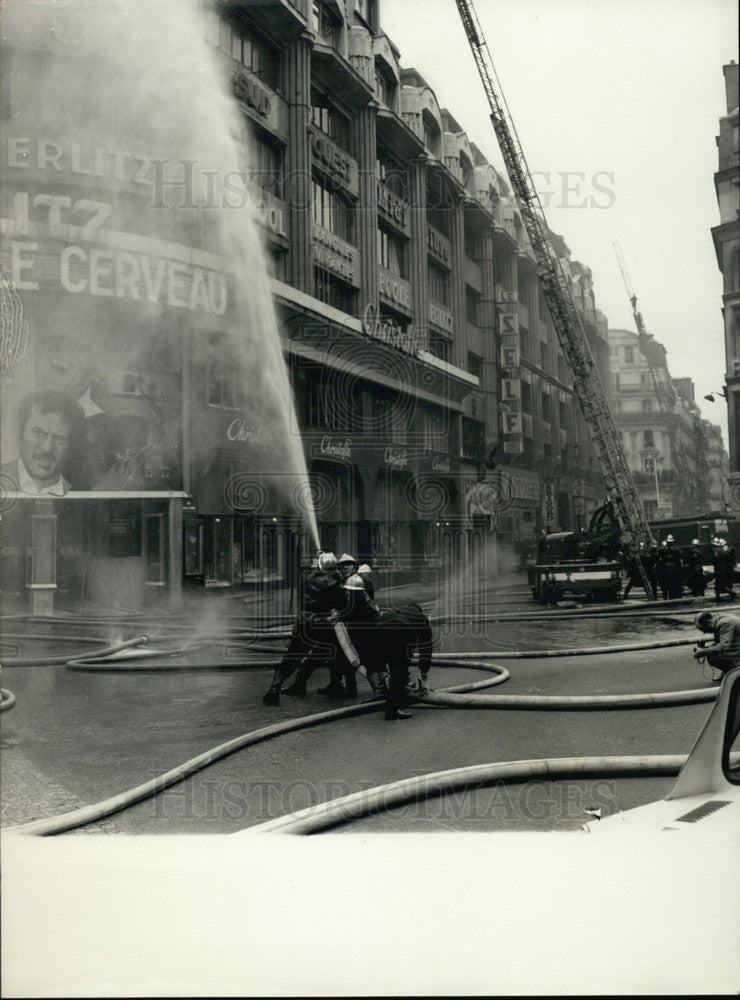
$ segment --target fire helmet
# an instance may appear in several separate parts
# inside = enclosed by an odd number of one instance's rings
[[[671,543],[675,542],[674,541],[674,536],[671,534],[669,534],[666,539],[666,542]]]
[[[319,569],[325,571],[335,569],[337,565],[337,560],[335,554],[332,552],[323,552],[319,554],[317,564]]]
[[[357,571],[359,575],[364,575],[371,576],[372,572],[371,567],[366,563],[359,566]]]
[[[346,553],[344,553],[337,561],[337,565],[346,564],[351,564],[358,565],[357,560],[352,556]]]
[[[700,541],[697,539],[693,539],[691,543],[693,545],[691,546],[696,546],[700,545]]]
[[[344,589],[351,591],[360,591],[364,592],[365,586],[361,577],[356,573],[347,578],[342,585]]]

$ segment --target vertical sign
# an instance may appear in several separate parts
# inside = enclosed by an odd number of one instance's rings
[[[523,435],[521,407],[520,348],[517,311],[517,298],[515,292],[503,292],[497,298],[498,312],[500,391],[500,405],[504,452],[511,454],[520,454],[523,450]]]

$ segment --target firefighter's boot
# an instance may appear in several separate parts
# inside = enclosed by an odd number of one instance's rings
[[[282,675],[280,669],[276,667],[271,685],[263,696],[263,704],[270,706],[279,706],[280,700],[280,693],[282,682]]]

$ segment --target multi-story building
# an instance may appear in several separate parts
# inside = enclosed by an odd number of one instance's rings
[[[720,215],[720,224],[711,230],[719,268],[723,276],[723,290],[722,311],[724,319],[724,332],[726,367],[725,375],[728,415],[730,470],[736,473],[740,470],[740,216],[740,177],[738,171],[740,160],[739,88],[738,65],[734,61],[723,67],[726,97],[726,113],[720,120],[717,140],[718,154],[718,169],[714,176],[715,187]]]
[[[704,437],[706,459],[708,468],[707,477],[707,509],[711,511],[724,512],[728,515],[734,513],[727,509],[728,503],[726,484],[729,473],[729,463],[728,454],[724,446],[721,427],[703,419],[701,423]]]
[[[247,5],[217,4],[206,11],[205,38],[237,113],[241,166],[247,175],[296,410],[294,433],[305,456],[322,548],[353,552],[387,574],[469,564],[485,548],[489,572],[534,546],[540,530],[583,526],[603,498],[603,480],[539,284],[535,259],[509,187],[416,70],[401,67],[399,52],[382,30],[374,0],[338,4],[314,0],[258,0]],[[45,500],[43,531],[39,501],[23,501],[13,515],[24,518],[14,547],[15,587],[22,591],[59,528],[58,560],[29,582],[48,591],[62,585],[67,565],[86,566],[86,550],[95,549],[95,575],[85,569],[80,580],[122,579],[125,558],[131,604],[155,587],[177,596],[184,582],[217,587],[281,578],[311,546],[298,506],[263,475],[276,442],[268,440],[253,407],[239,357],[238,324],[227,321],[224,305],[232,277],[219,274],[205,218],[182,212],[154,240],[127,234],[134,212],[104,239],[120,241],[122,250],[87,249],[97,238],[80,226],[72,235],[58,224],[42,249],[63,278],[33,289],[34,250],[26,222],[12,230],[16,242],[4,260],[31,315],[72,324],[68,303],[92,302],[97,343],[77,350],[83,361],[94,349],[99,367],[78,363],[85,377],[73,393],[94,403],[86,437],[114,470],[103,469],[94,489],[72,486],[65,510],[78,512],[62,532],[61,501]],[[20,220],[28,181],[41,186],[53,222],[84,178],[102,205],[126,165],[140,165],[114,209],[144,208],[151,189],[136,187],[147,157],[93,149],[82,164],[83,141],[67,136],[18,137],[9,99],[4,106],[7,190]],[[591,272],[573,259],[563,239],[554,235],[603,382],[610,381],[606,318],[595,307]],[[34,49],[49,47],[45,38],[9,44],[10,83],[35,72]],[[80,48],[54,49],[52,60],[83,59]],[[156,143],[158,136],[132,128],[126,141]],[[128,246],[145,246],[146,263],[132,261]],[[71,33],[67,21],[55,32],[60,46]],[[234,275],[248,290],[253,274]]]
[[[705,425],[695,401],[693,381],[688,378],[670,379],[674,400],[673,412],[668,416],[662,412],[647,359],[640,349],[638,335],[630,330],[612,329],[608,331],[611,355],[611,396],[614,419],[621,434],[627,462],[649,518],[681,516],[689,516],[707,511],[710,505],[709,474],[709,447]],[[651,346],[651,364],[663,368],[666,384],[669,379],[665,348],[653,339]],[[675,451],[680,448],[689,474],[688,482],[681,475]]]

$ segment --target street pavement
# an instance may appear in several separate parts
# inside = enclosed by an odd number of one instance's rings
[[[382,710],[283,735],[240,750],[151,799],[80,830],[84,834],[231,833],[315,803],[415,775],[483,763],[559,757],[687,754],[712,706],[706,703],[676,707],[609,711],[457,709],[415,704],[410,721],[384,722]],[[282,696],[279,708],[264,707],[260,698],[270,679],[269,667],[242,669],[231,665],[262,654],[251,650],[246,656],[230,642],[212,642],[176,659],[158,661],[159,668],[186,661],[198,669],[82,672],[58,666],[5,666],[1,685],[16,695],[16,706],[2,715],[2,825],[6,827],[65,812],[130,789],[226,741],[277,722],[341,707],[315,690],[327,681],[323,669],[312,676],[306,698]],[[396,808],[335,829],[335,835],[412,831],[573,830],[593,818],[595,809],[604,816],[665,796],[672,778],[595,779],[498,785]],[[442,622],[436,626],[436,652],[486,651],[533,650],[570,649],[694,636],[690,615],[668,607],[649,616],[544,618],[520,576],[504,582],[484,595],[488,615],[533,612],[541,620]],[[716,686],[692,657],[690,646],[609,654],[499,660],[510,672],[509,680],[486,691],[497,694],[586,695],[659,692]],[[256,600],[215,601],[201,617],[211,631],[222,624],[244,623]],[[481,679],[486,675],[469,667],[433,666],[430,685],[439,689]],[[42,641],[14,640],[21,656],[94,649],[47,638]],[[3,636],[50,630],[37,623],[6,621]],[[109,625],[65,630],[65,634],[82,632],[108,642],[117,628]],[[117,629],[120,636],[138,635],[142,629],[127,621]],[[420,594],[419,588],[398,588],[394,601]],[[371,691],[361,680],[359,701]]]

